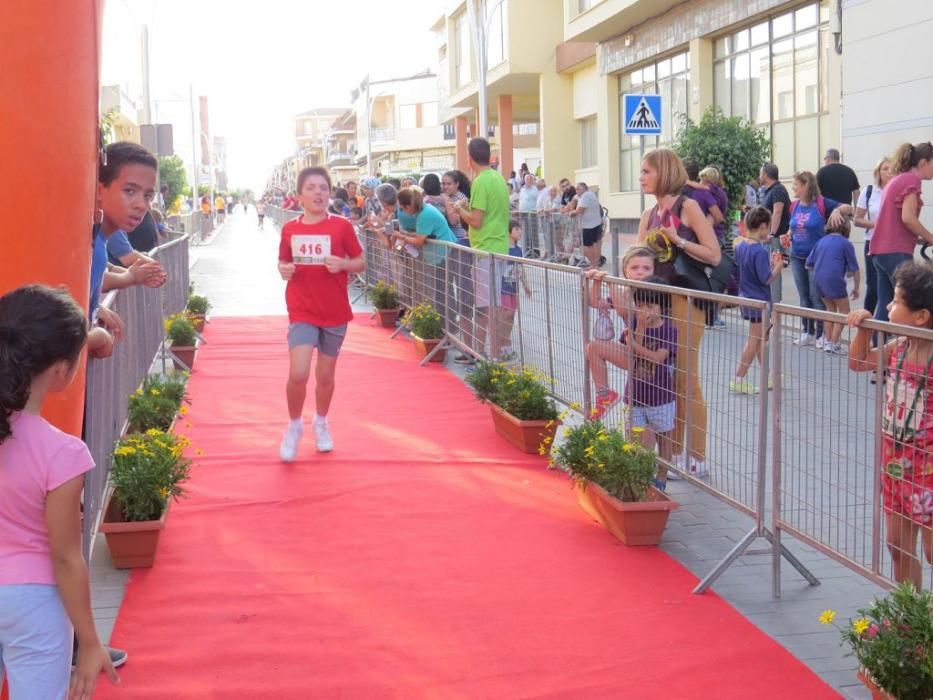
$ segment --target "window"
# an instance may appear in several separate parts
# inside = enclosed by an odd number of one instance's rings
[[[576,14],[581,14],[585,12],[595,5],[600,0],[571,0],[572,5],[574,5],[576,9]]]
[[[820,0],[717,39],[714,48],[714,100],[727,116],[741,116],[765,128],[773,142],[772,159],[785,177],[798,170],[813,169],[819,165],[819,156],[828,145],[823,135],[828,127],[827,52],[829,45],[827,0]]]
[[[471,59],[468,20],[465,12],[457,16],[454,21],[454,32],[456,45],[455,56],[455,70],[454,75],[456,82],[456,86],[460,88],[469,84],[471,77]]]
[[[399,106],[399,114],[400,128],[405,129],[413,129],[418,127],[417,118],[417,105],[413,104]]]
[[[505,14],[504,10],[507,0],[494,4],[497,0],[484,0],[482,6],[482,15],[486,22],[487,31],[486,38],[486,68],[494,67],[501,63],[505,60]],[[493,2],[493,7],[490,14],[489,6]]]
[[[581,150],[580,168],[583,169],[597,166],[597,118],[594,116],[589,118],[579,121]]]
[[[690,74],[689,53],[682,53],[645,65],[619,78],[620,118],[620,191],[637,190],[641,160],[644,152],[659,147],[669,147],[676,138],[682,115],[687,115]],[[658,136],[641,136],[622,133],[623,95],[628,93],[655,94],[662,96],[662,134]]]

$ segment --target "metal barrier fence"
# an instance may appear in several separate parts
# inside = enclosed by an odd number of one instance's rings
[[[670,471],[754,520],[752,529],[695,588],[702,593],[758,539],[766,540],[773,558],[773,594],[780,597],[782,556],[813,586],[820,581],[781,544],[781,533],[788,533],[881,585],[890,585],[907,567],[920,572],[925,586],[933,588],[933,571],[917,557],[910,558],[919,532],[898,521],[899,534],[890,532],[882,502],[881,418],[885,404],[885,387],[849,370],[846,357],[793,344],[800,318],[845,324],[841,315],[755,301],[605,277],[594,293],[595,280],[578,268],[543,261],[490,254],[452,244],[428,241],[421,250],[396,250],[377,232],[367,231],[361,236],[368,266],[361,280],[367,287],[382,279],[396,285],[404,308],[429,300],[445,317],[446,339],[438,349],[451,346],[474,358],[495,357],[539,369],[552,379],[554,397],[567,404],[579,404],[585,417],[599,402],[595,389],[615,389],[620,397],[603,418],[611,426],[621,426],[633,400],[629,368],[648,372],[630,345],[617,343],[625,327],[632,324],[632,311],[612,312],[613,340],[591,338],[596,319],[610,307],[599,300],[622,298],[630,310],[633,289],[652,289],[670,294],[672,307],[666,318],[677,331],[675,358],[670,369],[675,406],[671,461],[661,460]],[[763,318],[761,347],[744,381],[735,382],[737,367],[750,333],[749,316]],[[875,331],[933,341],[933,333],[868,321],[866,325]],[[918,507],[933,513],[933,496],[911,493]],[[705,309],[713,307],[726,326],[711,326]],[[926,528],[923,541],[933,554],[933,532]],[[293,218],[295,212],[282,212],[277,221]],[[933,473],[933,455],[925,462]]]
[[[89,358],[87,368],[84,438],[96,466],[86,476],[83,496],[84,522],[82,535],[85,557],[89,559],[92,542],[99,525],[109,475],[113,446],[126,427],[128,399],[149,373],[155,359],[163,349],[165,336],[164,317],[181,311],[186,307],[188,291],[188,236],[182,236],[151,251],[150,256],[159,261],[168,272],[168,280],[162,288],[151,288],[139,285],[108,293],[100,304],[116,312],[125,323],[124,339],[116,343],[111,357],[103,359]]]
[[[556,212],[519,212],[513,215],[521,224],[523,235],[523,248],[526,257],[533,258],[575,266],[583,262],[581,217]]]

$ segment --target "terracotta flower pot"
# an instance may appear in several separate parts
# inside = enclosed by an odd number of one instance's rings
[[[857,673],[858,679],[868,688],[871,693],[873,700],[894,700],[894,696],[888,693],[879,687],[869,673],[863,669],[860,669]]]
[[[560,423],[558,420],[551,421],[545,420],[520,420],[498,406],[490,403],[489,406],[496,432],[517,448],[529,454],[537,454],[544,438],[552,439]]]
[[[426,357],[441,341],[441,339],[423,339],[413,334],[411,334],[420,357]],[[443,349],[434,355],[431,360],[433,362],[444,362],[446,358],[446,349]]]
[[[394,328],[399,314],[399,308],[394,309],[378,309],[377,312],[380,324],[384,328]]]
[[[197,333],[202,333],[206,322],[206,318],[205,314],[190,314],[189,312],[188,316],[191,321],[194,328]]]
[[[196,340],[194,346],[181,346],[171,345],[170,348],[173,355],[173,363],[176,370],[192,370],[199,345],[199,341]],[[184,363],[187,367],[184,366],[180,363]]]
[[[109,491],[104,506],[104,516],[99,529],[104,533],[113,561],[114,567],[119,569],[134,568],[150,568],[153,564],[157,548],[159,536],[164,527],[171,504],[170,498],[159,520],[152,521],[132,522],[125,521],[120,505],[112,498],[113,491]]]
[[[621,542],[628,545],[656,545],[660,542],[671,511],[677,508],[679,504],[671,500],[662,492],[653,487],[649,489],[647,500],[640,502],[623,502],[611,496],[600,486],[592,482],[585,482],[576,481],[575,485],[578,501],[585,512],[600,523]]]

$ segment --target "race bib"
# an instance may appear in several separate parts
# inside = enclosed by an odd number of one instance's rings
[[[326,235],[296,235],[291,238],[292,255],[294,264],[313,265],[323,265],[325,258],[331,255],[331,237]]]

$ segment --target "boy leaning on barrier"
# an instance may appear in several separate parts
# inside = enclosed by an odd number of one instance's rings
[[[933,400],[933,341],[901,335],[880,348],[886,371],[886,382],[881,424],[882,454],[882,483],[887,542],[892,558],[895,579],[899,582],[911,581],[919,591],[922,584],[922,566],[916,551],[917,536],[920,532],[926,560],[933,565]],[[933,329],[933,265],[909,260],[898,267],[894,275],[894,298],[888,306],[889,322],[915,329]],[[872,314],[862,308],[848,314],[847,324],[859,330],[849,349],[849,367],[854,371],[869,371],[877,367],[879,348],[871,348],[872,331],[860,326]]]

